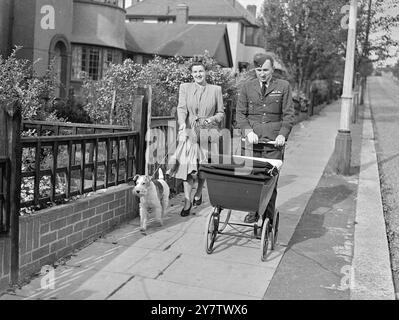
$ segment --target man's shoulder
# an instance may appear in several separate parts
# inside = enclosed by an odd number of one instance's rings
[[[206,85],[208,86],[212,89],[216,90],[221,89],[221,86],[220,85],[208,84]]]
[[[183,87],[185,88],[190,87],[194,84],[190,82],[185,82],[187,83],[182,83],[181,82],[180,87],[184,88]]]
[[[251,85],[259,84],[259,81],[256,77],[255,79],[251,79],[246,82],[246,84]]]
[[[285,87],[289,87],[290,85],[288,81],[283,79],[274,79],[274,80],[278,86]]]
[[[257,79],[252,79],[247,81],[243,84],[243,88],[250,89],[248,88],[252,88],[259,85],[259,80]]]

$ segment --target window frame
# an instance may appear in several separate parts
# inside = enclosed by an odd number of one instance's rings
[[[123,62],[123,51],[119,49],[114,48],[91,45],[81,44],[72,44],[71,81],[82,81],[81,73],[84,72],[88,75],[90,79],[97,81],[102,79],[106,71],[108,70],[110,63],[119,64]],[[92,59],[96,57],[95,56],[94,51],[98,51],[98,60]],[[111,60],[108,60],[109,54],[111,54]]]
[[[126,1],[124,0],[77,0],[83,2],[88,2],[101,3],[106,5],[115,7],[123,9],[126,9]]]

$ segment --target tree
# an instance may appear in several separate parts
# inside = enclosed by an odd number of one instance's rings
[[[270,0],[263,3],[263,16],[261,20],[267,49],[276,53],[283,61],[292,75],[296,86],[299,90],[304,90],[306,80],[310,80],[320,78],[325,76],[332,77],[342,64],[342,57],[345,50],[345,34],[340,26],[342,18],[341,7],[347,2],[343,0],[332,1],[314,0]],[[325,66],[329,66],[330,64],[334,63],[334,72],[326,75]]]
[[[399,41],[392,37],[392,31],[399,26],[399,5],[396,0],[359,0],[359,16],[357,28],[357,38],[358,42],[357,53],[357,69],[363,77],[369,75],[373,69],[371,65],[376,62],[383,61],[397,54],[398,52]]]
[[[336,77],[343,77],[344,60],[346,49],[347,30],[345,26],[345,6],[349,4],[347,0],[326,1],[322,0],[269,0],[264,2],[261,21],[267,49],[273,51],[282,58],[284,63],[292,74],[297,88],[304,90],[306,80],[322,79],[332,79]],[[384,59],[389,56],[389,48],[393,45],[397,45],[397,41],[393,40],[390,32],[392,28],[398,25],[398,16],[389,16],[383,14],[387,9],[397,7],[396,1],[374,0],[369,14],[368,5],[370,0],[359,0],[360,9],[358,14],[357,35],[358,44],[357,49],[356,70],[365,73],[370,72],[370,65],[373,61]],[[369,57],[375,56],[374,60]]]

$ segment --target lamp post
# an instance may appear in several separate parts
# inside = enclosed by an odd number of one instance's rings
[[[343,89],[343,93],[341,99],[341,107],[340,128],[337,135],[335,143],[335,170],[337,174],[350,175],[351,153],[351,146],[352,142],[350,130],[350,121],[351,109],[353,101],[353,94],[352,90],[354,73],[355,47],[356,41],[356,31],[357,9],[357,0],[351,0],[350,4],[348,33],[347,40],[347,45]]]
[[[361,62],[365,64],[368,59],[369,55],[369,37],[371,21],[371,16],[372,0],[369,0],[368,7],[367,21],[366,28],[366,35],[364,49],[363,54],[361,58]],[[367,75],[363,74],[360,81],[360,104],[363,105],[364,103],[364,96],[366,87],[367,79]]]

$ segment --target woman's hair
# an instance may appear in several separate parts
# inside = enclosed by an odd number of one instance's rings
[[[194,66],[202,66],[206,72],[208,68],[207,67],[203,58],[204,57],[198,56],[194,56],[189,66],[189,70],[192,71]]]

